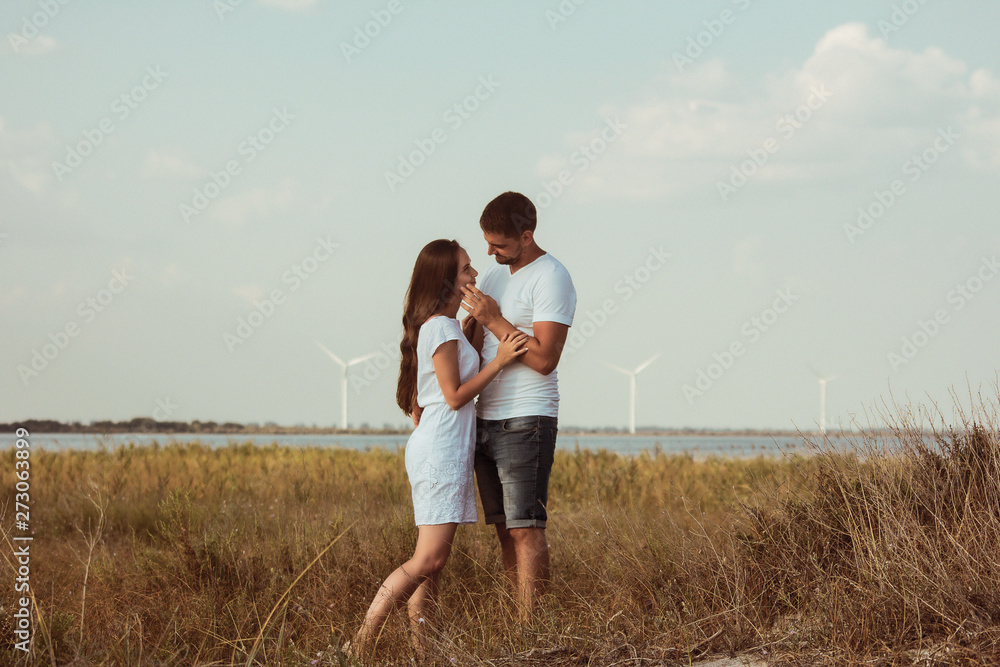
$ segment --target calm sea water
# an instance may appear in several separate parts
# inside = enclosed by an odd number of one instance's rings
[[[223,447],[233,444],[249,443],[264,446],[276,443],[281,446],[338,447],[357,450],[380,448],[394,451],[405,447],[408,435],[274,435],[138,434],[116,435],[106,437],[90,434],[40,434],[31,434],[30,441],[33,449],[43,448],[50,451],[69,450],[86,450],[95,451],[102,447],[111,448],[133,442],[137,445],[184,443],[196,441],[212,447]],[[809,453],[809,447],[801,437],[774,437],[763,435],[703,436],[593,435],[558,434],[557,449],[571,451],[577,449],[595,451],[604,450],[624,454],[661,451],[668,454],[687,453],[696,456],[754,457],[760,455],[779,456],[785,453]],[[12,446],[14,437],[11,435],[0,440],[4,447]]]

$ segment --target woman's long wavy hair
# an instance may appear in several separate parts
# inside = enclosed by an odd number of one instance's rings
[[[411,415],[417,399],[417,360],[416,349],[420,327],[430,317],[444,308],[453,296],[458,273],[458,256],[459,244],[454,240],[439,239],[428,243],[418,255],[406,294],[403,316],[403,336],[400,345],[401,358],[396,397],[397,403],[406,415]]]

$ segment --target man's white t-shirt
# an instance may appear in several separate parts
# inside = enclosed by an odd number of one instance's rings
[[[565,267],[549,254],[544,254],[512,274],[506,265],[494,264],[478,282],[477,288],[497,301],[503,318],[519,330],[533,337],[534,322],[557,322],[571,327],[576,309],[576,292],[569,274]],[[477,414],[480,418],[493,420],[535,415],[557,417],[559,399],[557,370],[544,376],[518,360],[501,370],[499,374],[480,394],[477,404]],[[487,364],[495,358],[500,341],[486,329],[482,352],[482,365]]]

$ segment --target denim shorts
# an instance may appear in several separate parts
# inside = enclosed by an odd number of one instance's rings
[[[552,466],[557,432],[557,418],[543,416],[531,416],[497,420],[477,419],[475,466],[476,479],[487,524],[505,523],[507,528],[545,527],[548,484]]]

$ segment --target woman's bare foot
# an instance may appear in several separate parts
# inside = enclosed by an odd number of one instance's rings
[[[350,660],[350,664],[361,663],[361,657],[359,654],[359,646],[356,640],[349,640],[344,642],[339,651]]]

